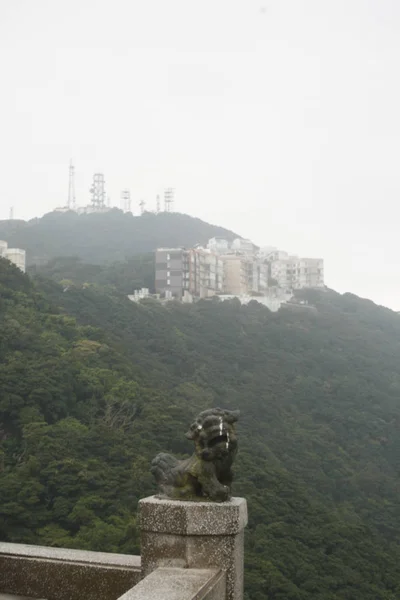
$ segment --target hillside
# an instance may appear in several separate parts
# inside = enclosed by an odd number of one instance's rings
[[[246,535],[246,600],[394,600],[400,597],[399,425],[400,421],[400,320],[397,314],[351,295],[317,292],[305,294],[317,311],[271,313],[259,304],[221,303],[217,301],[162,306],[151,300],[137,306],[114,292],[62,287],[40,276],[33,282],[4,261],[0,261],[0,438],[0,536],[3,540],[138,553],[135,511],[138,498],[155,491],[149,472],[149,460],[160,450],[181,454],[192,450],[183,434],[195,413],[216,405],[242,410],[238,430],[240,445],[233,493],[248,498],[250,522]]]
[[[88,263],[99,264],[123,261],[137,254],[153,252],[156,247],[186,246],[191,247],[197,243],[204,244],[213,236],[222,236],[231,239],[238,236],[229,230],[209,224],[199,219],[178,213],[145,213],[140,217],[115,209],[104,214],[79,215],[73,212],[63,213],[50,213],[39,219],[34,219],[28,222],[15,220],[0,221],[0,238],[8,241],[10,247],[20,247],[27,250],[27,264],[42,264],[53,258],[63,256],[75,256]]]
[[[100,265],[87,263],[76,257],[59,257],[51,259],[43,265],[31,265],[27,270],[31,276],[40,275],[50,278],[66,287],[74,286],[79,287],[90,285],[96,286],[96,288],[114,290],[125,295],[131,294],[136,289],[144,287],[154,291],[155,275],[155,269],[154,252],[143,254],[138,254],[123,261],[108,263]]]

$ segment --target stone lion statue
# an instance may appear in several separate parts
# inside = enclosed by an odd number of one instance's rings
[[[239,411],[231,411],[218,408],[214,408],[201,412],[189,428],[186,437],[194,442],[195,450],[192,456],[185,460],[178,460],[174,456],[164,453],[158,454],[152,462],[151,470],[160,488],[160,496],[178,500],[192,500],[223,502],[230,499],[231,495],[232,472],[231,467],[236,454],[238,445],[235,430],[235,425],[239,416]]]

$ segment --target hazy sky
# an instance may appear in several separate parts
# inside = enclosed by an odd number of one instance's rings
[[[169,185],[176,188],[176,209],[232,229],[261,245],[274,245],[300,255],[325,258],[326,284],[342,292],[348,290],[400,310],[399,226],[400,214],[399,144],[400,140],[400,0],[158,0],[0,0],[0,139],[1,185],[0,218],[7,218],[12,204],[17,218],[33,218],[67,202],[68,159],[75,161],[77,201],[86,205],[93,172],[104,172],[111,202],[119,206],[120,190],[130,187],[136,214],[141,197],[153,209],[156,195]]]

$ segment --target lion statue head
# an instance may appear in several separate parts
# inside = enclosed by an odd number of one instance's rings
[[[190,427],[186,435],[187,438],[194,441],[195,445],[195,451],[198,457],[206,461],[212,461],[224,459],[231,457],[232,460],[237,451],[237,439],[235,429],[235,424],[238,420],[239,416],[239,411],[233,411],[217,408],[213,408],[200,413]]]

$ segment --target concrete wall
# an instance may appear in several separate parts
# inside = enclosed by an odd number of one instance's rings
[[[283,293],[278,296],[257,296],[245,295],[239,296],[228,294],[223,295],[219,296],[221,301],[232,300],[236,298],[244,305],[248,304],[252,301],[255,301],[269,308],[272,312],[276,312],[292,298],[292,294],[290,293],[287,294]]]

